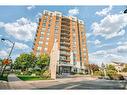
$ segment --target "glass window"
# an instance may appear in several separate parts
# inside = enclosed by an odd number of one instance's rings
[[[45,20],[44,18],[43,23],[46,23],[46,19]]]
[[[39,46],[38,48],[37,46],[37,50],[41,50],[43,48]]]
[[[44,32],[42,30],[41,35],[44,35]]]
[[[40,36],[40,39],[43,39],[43,36]]]
[[[60,18],[61,17],[56,16],[56,17],[57,22]]]
[[[43,23],[43,27],[46,27],[46,23]]]
[[[48,40],[49,40],[49,38],[45,38]]]
[[[44,52],[47,52],[48,48],[44,48]]]
[[[43,44],[43,42],[41,41],[39,41],[39,44]]]
[[[46,28],[42,28],[42,31],[46,31]]]
[[[48,42],[44,43],[47,45],[48,45]]]

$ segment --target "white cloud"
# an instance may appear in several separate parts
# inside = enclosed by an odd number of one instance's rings
[[[126,56],[127,52],[127,43],[126,42],[123,44],[122,45],[120,41],[119,43],[121,44],[115,48],[103,50],[99,50],[91,53],[90,54],[89,58],[90,57],[89,59],[92,61],[94,61],[98,63],[102,62],[102,61],[107,63],[112,61],[115,60],[122,62],[126,62],[127,60],[127,54]]]
[[[2,22],[0,22],[0,28],[3,27],[4,23]]]
[[[68,12],[70,16],[78,15],[79,13],[79,9],[77,8],[73,8],[75,9],[70,9]]]
[[[127,45],[127,41],[121,42],[123,41],[119,41],[118,43],[117,41],[117,45]]]
[[[93,33],[86,33],[86,37],[88,38],[93,35],[91,34]]]
[[[3,58],[7,57],[8,55],[8,53],[6,51],[2,50],[0,50],[0,57]]]
[[[101,43],[101,41],[97,39],[94,41],[88,40],[87,43],[89,44],[100,45]]]
[[[99,23],[95,22],[92,24],[92,28],[94,35],[97,35],[95,36],[99,35],[105,38],[106,39],[110,39],[114,37],[121,36],[123,36],[125,34],[125,30],[124,29],[127,25],[127,15],[125,14],[116,14],[114,15],[108,15],[102,19]]]
[[[35,6],[33,4],[32,6],[28,6],[27,9],[30,10],[35,8]]]
[[[7,23],[1,24],[1,27],[3,27],[7,33],[7,34],[12,36],[16,39],[23,41],[28,41],[33,40],[35,32],[36,32],[37,24],[33,22],[32,22],[26,18],[23,17],[17,20],[16,21],[16,22],[11,23]]]
[[[21,43],[16,42],[15,44],[15,48],[20,49],[28,49],[30,47],[28,45]]]
[[[96,45],[100,45],[101,43],[101,41],[99,40],[95,40],[94,43]]]
[[[23,43],[15,42],[14,49],[18,49],[22,50],[24,49],[28,49],[31,48],[27,45]],[[6,40],[6,44],[10,47],[9,50],[10,51],[11,46],[12,48],[12,43],[11,43],[7,41]]]
[[[98,11],[94,14],[101,16],[105,16],[112,10],[112,6],[108,6],[110,7],[105,8],[100,11]]]

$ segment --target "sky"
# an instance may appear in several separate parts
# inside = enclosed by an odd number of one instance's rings
[[[59,11],[63,13],[63,15],[71,16],[75,16],[84,21],[85,23],[86,32],[87,40],[87,44],[89,55],[89,62],[92,63],[98,64],[105,63],[109,63],[113,61],[126,62],[127,64],[127,14],[123,14],[123,11],[127,8],[124,6],[89,6],[85,5],[87,6],[0,6],[0,38],[5,38],[15,42],[15,46],[11,56],[11,58],[15,59],[17,57],[22,53],[28,53],[32,51],[33,44],[33,40],[35,36],[38,20],[38,19],[43,11],[44,10],[55,11]],[[6,58],[8,55],[12,46],[12,44],[7,41],[5,42],[0,41],[0,58]]]

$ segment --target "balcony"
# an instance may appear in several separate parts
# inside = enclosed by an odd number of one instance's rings
[[[61,25],[61,29],[70,30],[70,27],[66,25]]]
[[[65,33],[61,32],[61,36],[65,37],[70,38],[70,37],[69,33],[67,33],[63,32]]]
[[[70,19],[66,17],[64,17],[63,16],[62,21],[70,22]]]
[[[70,42],[70,39],[65,37],[60,37],[61,42]]]
[[[62,21],[62,23],[60,24],[70,26],[70,22],[66,21]]]
[[[61,32],[66,33],[70,33],[70,29],[61,28]]]
[[[60,50],[70,51],[70,48],[68,47],[62,46],[61,45]]]
[[[60,60],[66,60],[70,61],[70,57],[60,56]]]
[[[70,52],[62,51],[60,51],[60,55],[66,56],[70,56]]]
[[[61,47],[64,47],[69,48],[70,47],[70,43],[64,42],[60,42]]]

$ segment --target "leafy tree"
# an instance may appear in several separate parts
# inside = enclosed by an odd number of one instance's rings
[[[91,73],[93,76],[93,74],[95,71],[99,71],[99,66],[95,64],[88,64],[87,67]]]
[[[33,68],[35,65],[36,58],[34,54],[32,53],[28,54],[24,53],[22,54],[18,57],[16,59],[14,63],[15,63],[14,67],[16,68],[14,69],[21,69],[23,71],[28,71],[28,68]]]
[[[50,60],[49,56],[47,54],[43,54],[41,55],[37,58],[37,62],[36,62],[39,68],[40,66],[41,70],[48,66],[49,66]]]
[[[0,57],[0,65],[2,65],[2,59]]]
[[[126,64],[122,71],[125,72],[127,72],[127,64]]]
[[[89,64],[89,68],[93,70],[93,73],[95,71],[99,71],[99,66],[95,64]]]
[[[106,66],[106,69],[109,70],[117,71],[114,65],[112,65],[110,64]]]

